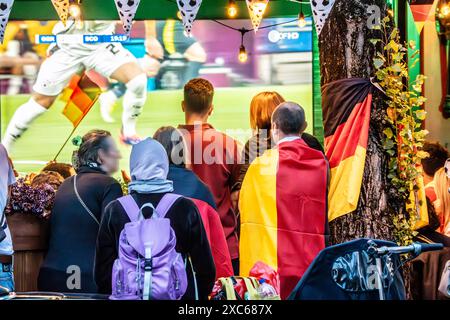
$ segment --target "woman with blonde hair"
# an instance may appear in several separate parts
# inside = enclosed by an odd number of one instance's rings
[[[434,180],[436,195],[437,199],[433,203],[437,214],[440,219],[441,223],[441,227],[438,231],[446,236],[450,236],[450,178],[446,172],[446,168],[442,168],[437,171],[435,175]],[[449,162],[449,160],[446,161]]]

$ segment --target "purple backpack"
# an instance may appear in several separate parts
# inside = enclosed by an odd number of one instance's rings
[[[186,264],[183,260],[182,255],[175,250],[176,244],[176,235],[170,224],[170,220],[165,217],[168,211],[180,196],[175,194],[165,194],[155,210],[150,203],[143,205],[141,209],[130,195],[118,199],[125,210],[131,222],[126,224],[120,235],[118,257],[114,263],[112,273],[112,294],[109,299],[116,300],[179,300],[186,293],[187,284]],[[143,207],[150,207],[154,210],[151,218],[145,219],[142,214]]]

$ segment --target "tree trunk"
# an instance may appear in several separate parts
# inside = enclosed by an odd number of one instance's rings
[[[373,96],[366,160],[360,196],[357,208],[354,212],[335,219],[330,224],[331,242],[334,244],[341,243],[358,238],[371,238],[387,240],[395,240],[394,234],[393,215],[400,213],[405,206],[404,201],[399,197],[388,178],[388,164],[389,158],[383,147],[384,136],[383,131],[387,125],[385,118],[387,105],[383,94],[375,89]],[[376,49],[369,39],[380,38],[380,30],[370,30],[367,24],[370,15],[368,7],[374,5],[380,7],[381,19],[387,14],[386,0],[336,0],[335,4],[321,33],[319,39],[322,85],[338,80],[348,78],[370,78],[374,76],[374,69],[373,60]],[[407,296],[410,297],[409,266],[404,266],[403,271]]]
[[[394,240],[392,217],[403,205],[402,201],[395,197],[395,192],[388,178],[388,156],[383,149],[383,131],[385,127],[386,104],[381,92],[374,90],[373,97],[366,161],[360,197],[356,211],[336,219],[330,222],[331,243],[341,243],[357,238],[365,237],[389,240]],[[368,13],[368,6],[375,5],[380,8],[381,20],[387,13],[386,0],[336,0],[327,22],[322,31],[319,38],[319,44],[321,67],[322,85],[338,80],[348,78],[371,78],[374,74],[373,58],[375,54],[375,49],[370,39],[380,37],[380,31],[368,29],[367,22],[371,13]]]

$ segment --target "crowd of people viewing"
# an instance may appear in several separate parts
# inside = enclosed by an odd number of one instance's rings
[[[252,265],[259,261],[278,269],[281,281],[281,296],[286,298],[317,254],[328,244],[327,203],[328,164],[322,145],[315,137],[305,132],[307,125],[304,109],[298,103],[288,102],[277,92],[262,92],[254,97],[250,106],[250,123],[254,133],[242,151],[234,139],[215,129],[208,121],[214,107],[214,88],[207,80],[196,78],[185,84],[182,107],[186,122],[176,128],[170,126],[159,128],[152,137],[146,138],[132,147],[128,180],[128,193],[138,206],[143,217],[150,220],[164,195],[173,193],[181,195],[168,209],[166,215],[176,236],[176,251],[191,261],[192,269],[186,263],[187,287],[183,299],[207,299],[217,278],[240,274],[246,276]],[[77,168],[61,164],[49,164],[36,181],[52,181],[57,190],[54,206],[48,217],[51,226],[48,252],[40,270],[38,285],[39,290],[57,292],[83,292],[109,294],[114,290],[113,275],[114,264],[119,255],[122,232],[131,220],[120,199],[125,195],[121,185],[113,176],[119,171],[119,161],[122,157],[110,132],[94,129],[83,136],[77,154]],[[423,163],[424,177],[430,210],[436,217],[433,225],[421,230],[422,235],[450,246],[450,180],[445,168],[449,153],[437,143],[427,143],[424,149],[431,154]],[[14,290],[11,265],[13,252],[11,238],[2,214],[0,241],[0,285]],[[9,187],[16,182],[13,167],[4,147],[0,145],[0,211],[7,205]],[[81,280],[68,289],[68,271],[69,266],[78,266],[81,271]]]

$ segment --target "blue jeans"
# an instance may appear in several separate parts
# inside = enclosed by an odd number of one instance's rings
[[[14,283],[13,272],[13,268],[12,264],[4,264],[0,263],[0,286],[4,287],[8,289],[12,292],[14,291]]]

